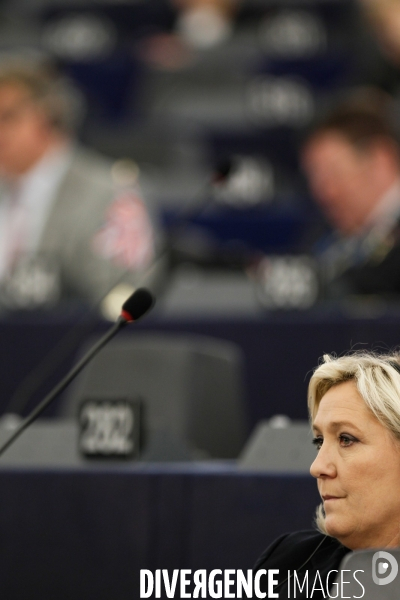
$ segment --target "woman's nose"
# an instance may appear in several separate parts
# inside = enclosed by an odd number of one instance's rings
[[[316,478],[325,477],[335,477],[337,473],[336,465],[333,457],[332,452],[328,445],[324,442],[321,447],[314,461],[311,465],[310,470],[311,475]]]

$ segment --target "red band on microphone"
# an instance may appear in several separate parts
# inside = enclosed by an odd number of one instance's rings
[[[127,311],[123,310],[122,309],[121,316],[128,322],[133,322],[134,320],[130,314]]]

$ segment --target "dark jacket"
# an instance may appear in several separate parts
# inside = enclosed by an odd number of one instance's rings
[[[400,294],[400,223],[398,220],[395,226],[374,250],[374,251],[363,264],[352,266],[338,279],[339,284],[351,293],[360,295],[367,294],[379,294],[389,298]]]
[[[338,298],[350,295],[380,295],[389,299],[398,297],[400,293],[400,219],[396,219],[388,230],[383,234],[367,235],[358,238],[338,239],[333,235],[325,236],[314,247],[316,259],[320,264],[321,283],[323,284],[323,295],[329,298]]]
[[[279,598],[312,598],[316,600],[326,597],[322,591],[318,591],[321,587],[317,572],[318,570],[326,595],[326,584],[329,571],[338,569],[342,559],[350,550],[341,545],[337,540],[313,530],[309,530],[283,535],[270,545],[258,560],[254,568],[255,572],[261,569],[279,569],[279,574],[273,575],[279,584],[274,588],[274,592],[279,593]],[[268,584],[267,575],[262,575],[260,585],[261,591],[268,593]],[[301,587],[308,571],[308,593],[306,584],[302,591],[294,578],[295,570]],[[330,586],[335,581],[336,573],[332,573],[328,580]],[[288,571],[290,571],[290,596],[288,592]],[[312,590],[315,578],[317,578],[314,593]],[[294,592],[294,585],[296,585],[296,596]]]

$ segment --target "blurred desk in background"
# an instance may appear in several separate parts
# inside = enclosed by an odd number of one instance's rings
[[[185,332],[212,336],[234,342],[243,350],[245,361],[245,378],[247,402],[251,428],[260,420],[276,414],[285,414],[294,419],[306,419],[306,392],[309,376],[323,353],[332,352],[339,354],[352,348],[392,348],[400,344],[400,311],[394,308],[379,312],[378,307],[369,309],[350,305],[340,311],[327,307],[304,312],[256,313],[248,315],[223,313],[202,315],[194,312],[181,314],[163,314],[160,304],[160,310],[155,310],[149,318],[125,330],[121,335],[132,336],[137,332],[163,332],[169,335]],[[1,383],[0,408],[2,413],[22,379],[37,366],[45,355],[53,352],[53,348],[62,336],[73,327],[77,320],[77,315],[26,314],[14,318],[0,320],[0,379]],[[83,326],[77,328],[77,336],[71,345],[71,352],[53,372],[51,376],[30,399],[27,407],[32,408],[61,377],[71,365],[81,346],[86,343],[89,334],[104,332],[109,325],[99,320],[94,320],[90,329]],[[56,414],[58,408],[56,403],[46,415]]]
[[[311,527],[315,507],[319,502],[315,481],[308,475],[263,474],[239,473],[233,463],[204,463],[165,465],[112,467],[104,463],[82,469],[0,469],[0,507],[1,553],[0,585],[2,596],[8,600],[34,600],[38,598],[64,600],[131,600],[139,597],[139,570],[162,568],[212,569],[217,568],[248,569],[267,545],[284,532]]]

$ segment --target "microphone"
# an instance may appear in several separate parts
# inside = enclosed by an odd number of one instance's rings
[[[145,288],[139,288],[126,300],[122,306],[121,316],[120,317],[128,323],[136,321],[152,308],[154,302],[154,298],[150,292]]]
[[[213,184],[219,184],[226,183],[226,181],[230,175],[233,169],[234,165],[234,160],[231,158],[226,158],[221,160],[216,164],[213,175]]]
[[[145,315],[153,306],[155,302],[153,295],[145,288],[138,288],[124,303],[122,307],[121,313],[116,322],[109,330],[82,358],[38,405],[21,423],[4,444],[0,446],[0,454],[1,456],[22,433],[50,404],[71,382],[82,370],[86,365],[116,334],[121,329],[131,322],[135,322]]]
[[[97,313],[103,301],[114,288],[123,281],[124,277],[129,273],[129,268],[115,280],[110,288],[90,306],[87,312],[58,342],[42,359],[36,367],[22,379],[5,408],[3,413],[14,414],[22,414],[31,397],[56,369],[72,352],[78,344],[97,325]],[[225,181],[231,170],[232,162],[228,157],[215,164],[206,185],[202,185],[201,189],[195,191],[189,206],[183,206],[176,215],[174,224],[164,243],[160,247],[150,266],[145,270],[143,277],[147,275],[157,264],[164,260],[168,262],[170,268],[174,261],[171,257],[176,238],[183,232],[193,216],[200,215],[211,202],[210,190],[217,182],[220,184]],[[207,190],[207,200],[193,206],[193,201],[202,198]]]

